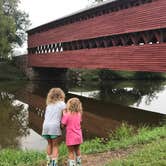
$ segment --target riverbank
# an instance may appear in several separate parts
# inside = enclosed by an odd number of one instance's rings
[[[27,79],[23,73],[10,62],[0,62],[0,81],[10,81],[21,80],[25,80]]]
[[[77,81],[96,81],[100,82],[102,79],[102,81],[119,80],[165,80],[166,78],[166,73],[152,72],[144,72],[126,71],[119,71],[100,69],[69,69],[68,72],[69,79]]]
[[[90,159],[97,161],[97,157],[94,156],[99,156],[100,160],[96,163],[100,166],[104,166],[103,164],[112,166],[112,163],[115,163],[115,166],[124,164],[120,164],[129,160],[130,163],[140,160],[141,154],[150,154],[149,155],[145,155],[146,163],[151,163],[152,159],[150,158],[155,158],[157,152],[161,151],[161,158],[166,157],[166,153],[164,153],[164,150],[166,138],[166,124],[159,127],[150,128],[148,127],[140,127],[137,131],[133,128],[125,124],[123,124],[114,134],[110,134],[110,138],[106,139],[101,139],[97,138],[89,141],[85,141],[83,145],[81,146],[81,150],[83,154],[83,158],[84,166],[89,165],[93,166],[93,164],[89,163]],[[0,166],[8,166],[12,165],[19,166],[41,166],[45,164],[45,152],[38,152],[26,151],[7,149],[5,150],[1,150],[0,155]],[[67,150],[65,145],[61,143],[60,150],[60,165],[63,166],[67,158]],[[111,162],[112,160],[119,158],[125,159],[121,161],[118,160]],[[164,147],[158,146],[158,142]],[[157,155],[160,163],[160,156]],[[153,153],[148,149],[153,149]],[[144,151],[140,154],[140,150]],[[165,162],[164,158],[161,162]]]
[[[68,69],[68,76],[67,80],[79,82],[83,81],[86,82],[94,81],[95,82],[107,81],[112,80],[165,80],[166,78],[166,73],[148,72],[143,72],[125,71],[118,71],[95,69],[92,70],[88,69]],[[0,62],[0,80],[23,80],[27,79],[23,72],[18,69],[18,68],[14,66],[12,61],[2,61],[4,62]]]

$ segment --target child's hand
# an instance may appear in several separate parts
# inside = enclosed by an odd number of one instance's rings
[[[61,123],[60,125],[61,129],[64,129],[65,127],[65,125]]]
[[[67,109],[64,109],[63,112],[63,114],[67,113]]]

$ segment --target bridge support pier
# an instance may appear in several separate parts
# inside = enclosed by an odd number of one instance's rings
[[[34,68],[29,68],[27,73],[26,73],[29,79],[31,80],[35,80],[50,81],[56,80],[61,81],[66,81],[67,79],[67,69],[65,68],[60,69],[58,68],[44,68],[36,67]]]

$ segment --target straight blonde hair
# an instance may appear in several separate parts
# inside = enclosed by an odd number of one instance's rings
[[[49,90],[48,95],[47,93],[46,105],[53,104],[54,104],[59,101],[64,101],[65,99],[65,95],[62,89],[60,88],[53,88]]]
[[[67,111],[71,112],[72,113],[76,113],[80,112],[82,115],[83,111],[82,104],[80,100],[77,98],[72,98],[68,100],[67,103]]]

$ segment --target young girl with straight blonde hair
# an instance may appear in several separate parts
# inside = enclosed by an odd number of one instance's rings
[[[66,144],[68,148],[68,166],[81,166],[81,158],[80,145],[83,141],[81,126],[82,118],[82,114],[83,110],[82,108],[82,104],[78,98],[70,98],[67,103],[67,107],[66,111],[63,112],[63,116],[61,121],[62,125],[63,126],[61,127],[66,126]]]
[[[62,115],[63,110],[66,108],[66,104],[64,103],[65,99],[65,95],[62,89],[58,88],[53,88],[49,90],[46,101],[46,108],[44,120],[43,124],[42,135],[47,141],[48,142],[47,149],[47,166],[57,166],[58,154],[59,138],[62,134],[62,132],[60,126]]]

